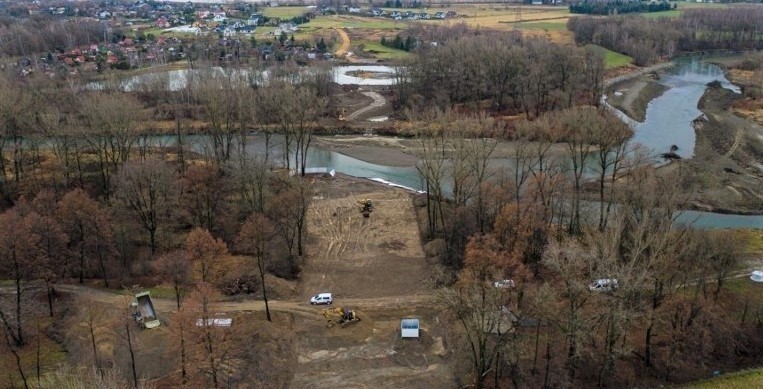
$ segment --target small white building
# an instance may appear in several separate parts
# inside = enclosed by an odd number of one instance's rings
[[[419,338],[420,334],[420,323],[418,318],[407,318],[401,320],[401,338],[405,339],[406,338]]]

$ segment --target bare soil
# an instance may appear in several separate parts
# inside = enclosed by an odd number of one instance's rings
[[[687,167],[689,179],[686,195],[688,199],[688,207],[700,210],[717,212],[749,214],[760,213],[763,208],[763,138],[763,127],[750,118],[741,117],[732,108],[741,98],[727,90],[720,88],[709,88],[699,103],[699,107],[705,114],[703,119],[695,121],[694,125],[697,136],[694,157],[688,160],[676,161],[659,169],[664,172]],[[612,92],[608,96],[608,102],[636,120],[643,120],[648,103],[666,90],[650,75],[647,75],[619,85],[614,91],[620,91],[619,97]]]
[[[327,329],[324,319],[296,321],[298,363],[291,387],[308,388],[337,387],[373,388],[382,387],[452,387],[454,382],[446,356],[442,329],[433,320],[440,310],[430,308],[426,283],[428,272],[410,193],[399,189],[385,187],[363,180],[343,178],[319,180],[308,216],[309,224],[308,253],[299,287],[300,301],[307,301],[311,295],[321,292],[333,292],[335,301],[333,305],[357,310],[362,321],[345,328],[336,326]],[[399,330],[400,319],[407,316],[420,317],[425,326],[421,340],[400,339]],[[371,199],[373,211],[368,219],[360,213],[359,204],[360,199]]]
[[[212,305],[213,314],[233,318],[232,335],[237,342],[224,366],[224,373],[231,381],[259,387],[325,388],[333,387],[373,388],[388,387],[454,387],[458,381],[453,372],[455,365],[447,338],[453,331],[451,324],[440,320],[442,310],[433,301],[427,285],[430,269],[423,249],[410,192],[360,179],[340,176],[333,178],[313,177],[315,191],[308,213],[308,235],[301,279],[295,284],[270,278],[271,286],[282,291],[282,298],[270,301],[273,323],[265,322],[263,301],[253,299],[220,301]],[[127,375],[131,370],[125,341],[122,311],[134,290],[103,290],[88,286],[60,284],[56,287],[62,294],[76,297],[67,302],[67,319],[62,322],[62,341],[72,365],[92,365],[93,361],[87,318],[88,309],[98,317],[95,323],[96,343],[101,366],[117,367]],[[171,298],[154,298],[154,305],[162,324],[158,329],[140,331],[133,326],[133,346],[138,357],[138,375],[166,388],[179,384],[178,361],[172,326],[176,304]],[[355,309],[362,321],[345,328],[335,326],[328,328],[321,312],[324,307],[309,305],[309,296],[319,292],[334,293],[334,306]],[[417,317],[423,321],[421,339],[401,339],[399,332],[400,318]],[[359,199],[371,199],[374,208],[369,218],[362,217],[358,203]]]

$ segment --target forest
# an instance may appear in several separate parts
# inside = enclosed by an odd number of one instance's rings
[[[418,39],[437,34],[441,44],[416,48],[410,62],[399,68],[397,85],[390,91],[400,109],[396,114],[407,126],[404,135],[427,193],[405,195],[414,207],[428,261],[426,279],[430,299],[421,305],[442,311],[455,387],[600,387],[653,386],[687,382],[708,376],[708,368],[727,371],[762,363],[761,305],[736,277],[748,267],[748,235],[734,231],[697,230],[676,221],[692,188],[685,169],[656,170],[645,150],[627,143],[634,130],[600,104],[605,74],[602,50],[582,44],[594,43],[631,54],[640,65],[681,52],[721,48],[761,48],[760,11],[688,10],[677,21],[630,18],[572,18],[569,25],[581,47],[562,46],[515,32],[472,32],[461,25],[420,33]],[[329,127],[342,88],[332,83],[330,65],[303,67],[288,62],[268,64],[271,77],[258,79],[215,68],[199,58],[184,88],[168,92],[166,74],[147,77],[127,93],[119,76],[105,77],[97,89],[73,78],[61,81],[6,72],[0,81],[0,273],[3,382],[18,387],[60,387],[65,382],[95,382],[100,387],[235,386],[287,387],[298,362],[296,345],[283,340],[299,317],[270,308],[268,296],[274,282],[299,284],[315,231],[308,230],[310,210],[321,205],[314,187],[322,182],[306,173],[309,153],[319,135],[340,130]],[[144,379],[136,366],[134,343],[138,335],[126,307],[103,309],[95,302],[135,284],[168,288],[173,307],[166,344],[167,381]],[[215,303],[233,303],[262,300],[265,316],[256,328],[223,330],[196,323],[215,319]],[[101,326],[108,326],[125,358],[107,361],[97,345]],[[91,289],[93,302],[78,306],[62,297],[74,286]],[[69,354],[55,359],[39,350],[58,341]],[[509,151],[511,163],[499,166],[492,163],[500,149]],[[595,291],[594,280],[617,280],[607,291]],[[518,318],[509,331],[503,324],[509,316]]]
[[[649,19],[638,16],[629,16],[605,18],[581,17],[570,18],[567,28],[574,34],[575,42],[579,44],[593,43],[633,57],[635,65],[643,66],[654,63],[659,60],[672,58],[678,54],[709,51],[727,51],[758,50],[763,48],[763,8],[751,6],[745,6],[725,9],[687,9],[678,18],[663,18]]]

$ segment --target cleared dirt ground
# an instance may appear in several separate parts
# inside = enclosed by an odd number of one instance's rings
[[[308,214],[309,224],[308,251],[298,292],[301,301],[307,301],[311,295],[321,292],[333,292],[335,301],[334,305],[358,310],[361,322],[345,328],[335,327],[327,328],[323,320],[299,320],[295,322],[298,364],[290,387],[299,388],[347,387],[452,387],[454,380],[446,361],[446,350],[442,327],[437,318],[439,311],[431,308],[425,283],[428,272],[410,195],[405,191],[351,178],[336,179],[318,179],[317,190]],[[421,317],[424,329],[421,340],[401,340],[399,334],[399,319],[408,316]],[[369,218],[363,218],[357,202],[362,199],[371,199],[374,209]]]

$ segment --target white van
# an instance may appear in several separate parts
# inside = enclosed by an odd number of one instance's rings
[[[310,303],[313,305],[325,304],[328,305],[332,304],[333,300],[332,295],[331,293],[320,293],[316,295],[312,297],[311,296]]]

